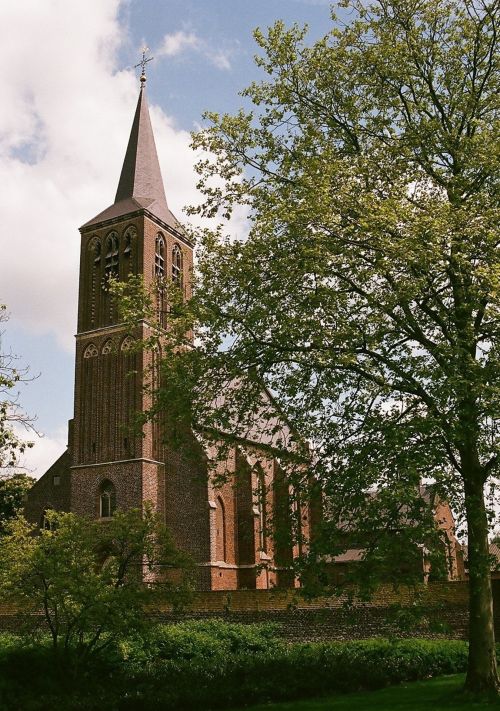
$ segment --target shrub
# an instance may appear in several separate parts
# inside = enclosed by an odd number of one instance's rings
[[[272,637],[272,630],[255,626],[227,625],[219,621],[205,623],[186,623],[158,629],[156,640],[149,649],[147,662],[140,671],[131,654],[127,662],[134,664],[136,682],[141,691],[141,708],[186,709],[235,707],[253,702],[289,699],[362,689],[374,689],[390,684],[463,671],[467,661],[467,644],[457,641],[402,640],[398,641],[374,640],[352,642],[316,643],[288,645]],[[133,709],[137,694],[133,698],[123,699],[120,709]]]
[[[252,703],[322,696],[337,692],[379,688],[391,684],[464,671],[467,663],[467,643],[459,641],[434,641],[414,639],[295,644],[287,644],[276,637],[276,628],[269,625],[239,625],[213,620],[156,627],[144,637],[132,637],[109,649],[97,664],[77,677],[69,678],[64,674],[65,659],[55,660],[49,643],[30,648],[11,635],[0,636],[0,709],[5,710],[42,711],[47,708],[60,708],[66,711],[100,711],[105,708],[109,711],[159,711],[204,710],[241,707]],[[26,685],[26,669],[29,669],[30,685]]]

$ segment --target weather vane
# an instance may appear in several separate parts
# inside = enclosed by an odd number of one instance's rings
[[[141,72],[140,81],[143,86],[146,81],[146,74],[145,72],[147,63],[152,61],[153,57],[146,58],[146,54],[149,50],[148,46],[144,46],[142,50],[142,59],[139,63],[134,66],[134,68],[141,67]]]

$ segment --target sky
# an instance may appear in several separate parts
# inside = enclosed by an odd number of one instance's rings
[[[72,416],[80,235],[77,229],[113,202],[138,94],[138,69],[134,69],[145,43],[150,49],[147,88],[152,121],[169,206],[181,220],[187,221],[182,208],[199,201],[194,170],[195,156],[190,148],[190,133],[201,125],[203,111],[234,112],[244,103],[237,93],[260,75],[252,57],[259,51],[251,33],[257,27],[264,29],[276,22],[308,24],[311,43],[331,28],[330,0],[20,0],[0,2],[0,65],[3,69],[0,121],[0,304],[6,304],[10,317],[0,337],[0,352],[14,352],[20,367],[29,366],[31,379],[19,386],[19,400],[25,411],[36,418],[35,425],[41,436],[23,435],[36,443],[21,461],[34,476],[40,476],[66,448],[67,422]],[[245,228],[242,214],[230,227],[236,232]]]

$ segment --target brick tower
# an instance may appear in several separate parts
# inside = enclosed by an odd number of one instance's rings
[[[110,278],[125,280],[129,274],[143,275],[146,285],[158,277],[171,277],[183,287],[184,275],[190,272],[192,265],[192,247],[167,205],[146,98],[145,79],[143,75],[139,97],[114,203],[80,228],[81,244],[78,323],[76,339],[75,404],[70,447],[71,455],[71,510],[76,513],[96,516],[111,515],[115,504],[122,508],[139,507],[148,499],[159,511],[163,511],[165,498],[164,464],[158,460],[159,448],[154,440],[154,428],[146,424],[143,437],[133,435],[133,417],[150,406],[144,385],[148,370],[148,354],[134,350],[131,336],[117,320],[117,309],[109,290]],[[147,337],[147,324],[138,325],[136,337]],[[96,486],[101,490],[101,496],[95,497]]]
[[[198,585],[200,589],[262,588],[295,584],[290,567],[296,546],[276,542],[270,520],[288,516],[289,487],[272,452],[272,442],[261,448],[259,437],[249,440],[245,447],[235,446],[220,467],[228,477],[223,487],[214,488],[208,475],[205,456],[192,437],[197,458],[164,445],[159,424],[146,423],[141,436],[133,426],[137,414],[150,408],[151,353],[134,348],[133,340],[149,336],[147,322],[138,323],[133,336],[119,319],[109,286],[111,277],[124,281],[130,275],[141,275],[148,286],[161,276],[176,283],[189,299],[189,281],[193,260],[193,247],[167,205],[148,109],[144,75],[114,203],[80,228],[81,242],[78,319],[76,349],[74,418],[69,426],[68,449],[35,484],[24,507],[27,518],[44,526],[45,511],[51,508],[99,519],[110,518],[116,509],[140,508],[149,500],[165,520],[178,547],[190,553],[198,564]],[[157,316],[163,327],[165,309],[159,292]],[[298,510],[301,526],[308,528],[308,513]]]

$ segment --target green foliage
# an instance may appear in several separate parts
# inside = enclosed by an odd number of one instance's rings
[[[148,634],[125,639],[119,645],[120,653],[129,665],[139,670],[156,668],[161,665],[163,669],[181,669],[188,664],[210,668],[216,664],[224,666],[233,658],[243,655],[264,653],[272,649],[282,648],[282,644],[276,636],[278,626],[269,624],[249,625],[225,623],[218,619],[204,621],[189,621],[166,626],[159,625],[151,629]]]
[[[5,709],[21,708],[31,711],[40,711],[50,704],[70,710],[84,708],[90,711],[105,707],[113,711],[124,711],[130,709],[211,709],[245,706],[250,703],[286,699],[311,698],[335,692],[348,692],[359,689],[376,689],[395,683],[464,671],[468,649],[464,642],[412,640],[316,643],[289,645],[275,638],[272,626],[227,624],[219,620],[208,622],[190,622],[158,627],[142,638],[135,636],[108,648],[97,664],[92,661],[79,677],[70,676],[65,682],[60,667],[54,665],[50,646],[22,647],[12,638],[0,638],[0,702]],[[25,683],[25,668],[31,669],[29,689]]]
[[[74,660],[76,664],[86,663],[91,656],[97,655],[117,640],[146,624],[145,605],[154,601],[157,594],[178,602],[189,593],[186,576],[190,561],[175,549],[167,530],[149,507],[143,512],[136,510],[118,512],[106,523],[87,519],[70,513],[46,512],[47,528],[40,530],[19,517],[7,525],[7,532],[0,541],[0,588],[4,596],[17,603],[27,632],[49,631],[54,651]],[[160,585],[144,585],[144,576],[163,576],[176,568],[176,582],[165,581]]]
[[[35,481],[34,478],[23,473],[15,473],[11,475],[0,476],[0,536],[4,532],[6,523],[17,516],[20,512],[24,504],[25,497]]]
[[[237,207],[246,206],[251,220],[248,238],[226,237],[226,224],[199,233],[198,270],[192,302],[170,314],[168,338],[162,344],[164,375],[158,410],[168,401],[172,418],[188,423],[212,444],[219,459],[251,430],[278,456],[293,488],[307,494],[312,475],[322,491],[324,515],[329,524],[308,561],[315,566],[324,554],[334,555],[346,548],[348,534],[362,528],[365,570],[374,578],[388,568],[379,562],[400,557],[412,570],[419,546],[432,550],[440,546],[430,511],[419,505],[421,479],[435,479],[434,491],[468,522],[472,616],[489,621],[470,630],[478,680],[482,669],[493,669],[488,554],[488,505],[493,503],[500,468],[500,391],[497,378],[500,367],[499,155],[498,150],[500,80],[498,42],[499,2],[464,0],[346,0],[350,19],[341,25],[332,14],[332,26],[325,36],[309,46],[305,29],[276,22],[267,32],[255,31],[261,55],[256,62],[266,77],[242,92],[252,109],[232,115],[207,114],[207,127],[194,136],[193,147],[207,152],[198,165],[205,200],[198,213],[227,220]],[[196,336],[197,349],[184,349],[187,323]],[[495,671],[488,683],[499,686]],[[492,499],[485,502],[486,483]]]

